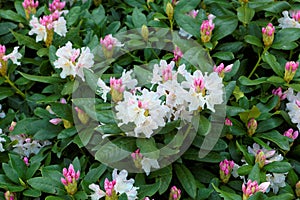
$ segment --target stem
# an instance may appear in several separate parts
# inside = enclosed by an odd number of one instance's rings
[[[260,64],[261,58],[262,60],[262,56],[268,49],[268,47],[266,47],[266,49],[265,47],[263,51],[261,55],[260,53],[258,60],[256,64],[252,70],[248,77],[250,80],[250,78],[253,74],[257,68]]]
[[[21,95],[24,100],[26,97],[24,93],[16,87],[14,83],[10,80],[8,76],[4,76],[5,80],[6,78],[5,82],[7,82],[13,89],[14,87],[14,89],[18,95],[19,93],[20,97]]]

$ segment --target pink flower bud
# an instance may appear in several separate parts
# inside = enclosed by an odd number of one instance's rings
[[[254,134],[257,128],[257,121],[253,118],[252,118],[248,121],[247,126],[248,135],[251,136]]]
[[[49,122],[55,125],[60,124],[58,123],[62,122],[62,119],[58,118],[54,118],[54,119],[49,120]]]
[[[213,20],[215,17],[215,16],[211,14],[208,16],[208,20],[204,20],[201,25],[200,30],[201,38],[202,42],[206,43],[210,41],[212,34],[212,32],[215,26],[213,22]]]
[[[293,11],[291,14],[292,17],[295,21],[300,22],[300,10],[296,10],[298,11]]]
[[[284,132],[284,136],[288,137],[294,140],[298,137],[299,133],[298,131],[295,131],[291,128],[289,129],[288,130]]]
[[[233,125],[232,121],[228,118],[226,118],[224,124],[227,126],[233,126]]]
[[[199,10],[191,10],[189,13],[189,15],[195,19],[197,17]]]
[[[14,126],[15,127],[17,123],[13,121],[12,121],[10,126],[9,129],[10,132],[14,130]]]
[[[174,200],[179,200],[181,196],[181,190],[176,187],[177,186],[172,186],[170,192],[169,199]]]
[[[181,60],[179,59],[183,57],[183,53],[182,52],[178,46],[177,45],[173,51],[174,56],[173,61],[176,61],[174,62]]]

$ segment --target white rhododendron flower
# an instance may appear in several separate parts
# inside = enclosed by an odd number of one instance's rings
[[[29,25],[33,28],[29,31],[29,35],[37,34],[36,38],[36,42],[42,41],[46,41],[47,37],[46,27],[39,23],[38,17],[37,19],[33,14],[31,21],[30,19]]]
[[[162,104],[162,102],[159,98],[158,94],[152,91],[148,91],[146,88],[141,91],[142,95],[135,95],[129,92],[125,91],[124,94],[124,100],[117,103],[119,104],[115,107],[117,112],[116,115],[117,119],[120,120],[119,126],[122,126],[123,124],[134,123],[135,125],[134,131],[135,137],[139,137],[143,135],[148,138],[153,134],[154,130],[165,125],[165,118],[169,110],[167,106]]]
[[[284,28],[282,29],[287,28],[300,28],[300,23],[294,19],[289,16],[289,12],[288,11],[284,11],[282,12],[283,16],[283,17],[278,19],[279,25],[279,27]]]
[[[5,135],[2,134],[2,130],[0,127],[0,152],[4,152],[5,150],[3,147],[3,146],[2,142],[6,142],[6,139],[2,137]]]
[[[148,158],[144,156],[141,161],[142,168],[145,172],[147,176],[151,173],[150,172],[151,168],[159,169],[160,167],[158,162],[157,159],[154,159]]]
[[[295,96],[293,89],[289,88],[286,94],[287,94],[287,98],[289,102],[289,103],[286,104],[286,108],[288,112],[288,114],[290,118],[293,123],[297,124],[297,127],[300,132],[300,92],[298,92]]]
[[[286,185],[285,180],[287,173],[274,173],[270,174],[266,174],[266,181],[270,182],[270,189],[272,189],[274,194],[277,194],[279,190],[280,187],[285,187]]]
[[[183,70],[183,74],[185,77],[186,81],[183,81],[182,84],[183,88],[185,88],[189,89],[189,96],[187,97],[189,104],[190,102],[189,109],[190,111],[194,111],[199,109],[200,108],[205,108],[205,106],[210,110],[215,113],[214,105],[217,104],[221,104],[223,101],[223,87],[222,78],[218,76],[218,73],[214,72],[213,71],[209,76],[207,72],[205,72],[204,76],[200,70],[196,70],[192,75],[188,73]]]
[[[60,74],[61,78],[66,78],[67,76],[71,76],[75,77],[77,74],[84,82],[85,80],[83,70],[83,68],[89,69],[93,66],[94,62],[93,57],[94,59],[94,55],[89,51],[91,50],[87,47],[83,47],[80,49],[76,49],[72,48],[72,43],[69,41],[66,45],[57,50],[56,55],[58,58],[54,63],[55,68],[62,68],[62,72]]]
[[[102,190],[100,189],[99,185],[97,185],[93,183],[94,184],[90,184],[89,186],[89,190],[90,188],[94,193],[90,195],[91,199],[92,200],[98,200],[103,197],[105,197],[106,193]]]

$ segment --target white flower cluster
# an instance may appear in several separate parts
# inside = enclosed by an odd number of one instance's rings
[[[300,132],[300,92],[298,92],[295,96],[293,89],[291,88],[289,88],[286,94],[287,94],[287,98],[289,102],[289,103],[286,104],[286,108],[288,112],[288,114],[290,118],[293,123],[297,124],[297,127]]]
[[[41,149],[45,146],[47,146],[51,144],[51,142],[47,141],[32,140],[31,138],[26,137],[26,135],[25,134],[22,134],[18,135],[10,135],[9,137],[11,141],[17,141],[18,143],[12,146],[14,147],[13,151],[24,157],[30,157],[33,153],[34,155],[38,154]]]
[[[89,51],[91,50],[87,47],[83,47],[80,49],[76,49],[72,48],[72,43],[69,41],[66,45],[57,50],[56,54],[59,58],[54,63],[55,68],[62,68],[62,72],[60,74],[61,78],[65,78],[70,75],[74,77],[77,75],[84,81],[85,81],[84,75],[83,68],[89,69],[93,66],[94,62],[94,55]]]
[[[116,82],[118,85],[118,94],[121,93],[123,98],[117,102],[116,108],[116,118],[121,121],[118,125],[134,124],[135,127],[133,132],[127,133],[130,136],[140,137],[144,136],[148,138],[153,134],[155,130],[165,125],[166,121],[181,119],[183,119],[190,122],[195,111],[200,111],[203,109],[208,109],[215,113],[214,105],[223,103],[223,87],[222,78],[215,72],[208,74],[207,72],[203,75],[201,71],[197,70],[192,74],[185,69],[185,65],[180,65],[177,71],[174,70],[174,61],[168,64],[165,60],[161,60],[159,65],[155,63],[153,71],[153,76],[151,82],[153,86],[152,87],[156,86],[156,91],[152,91],[146,88],[142,89],[133,89],[137,81],[126,76],[126,81],[124,78],[126,73],[124,73],[120,79],[116,80],[111,78],[110,87],[106,86],[104,82],[99,78],[98,85],[102,93],[102,97],[106,102],[106,94],[113,89],[116,90]],[[179,81],[178,75],[180,74],[182,81]],[[124,89],[129,89],[132,91],[127,91]],[[111,93],[113,98],[114,93]]]
[[[283,17],[278,19],[279,25],[279,27],[284,28],[282,29],[287,28],[300,28],[300,23],[293,18],[291,18],[288,11],[284,11],[282,12],[283,16]]]
[[[112,175],[112,184],[113,188],[112,189],[109,185],[103,187],[106,187],[106,192],[100,189],[99,185],[94,184],[94,183],[89,185],[89,187],[94,193],[90,196],[92,200],[98,200],[103,197],[111,195],[112,191],[112,190],[118,195],[120,195],[124,193],[127,195],[128,200],[133,200],[137,199],[137,190],[140,188],[132,186],[134,185],[135,180],[131,178],[132,179],[127,180],[128,172],[125,170],[121,170],[119,174],[117,169],[114,169]]]

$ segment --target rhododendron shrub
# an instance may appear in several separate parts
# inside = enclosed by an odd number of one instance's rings
[[[260,200],[277,199],[290,200],[300,198],[300,138],[300,81],[299,58],[300,18],[299,1],[197,0],[124,0],[105,1],[97,0],[17,0],[1,2],[0,15],[0,199],[23,199],[110,200],[159,199]]]

